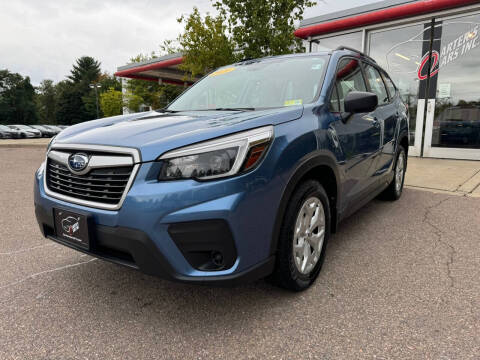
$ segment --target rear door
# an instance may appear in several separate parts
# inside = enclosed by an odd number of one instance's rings
[[[372,183],[369,171],[373,167],[373,163],[379,149],[380,135],[378,125],[374,120],[372,115],[367,113],[345,114],[344,100],[347,94],[352,91],[368,91],[359,59],[344,56],[338,63],[335,86],[331,98],[331,112],[336,115],[336,120],[329,125],[338,140],[338,146],[340,150],[339,159],[345,173],[345,186],[343,190],[345,194],[345,206],[349,203],[354,202],[369,193]]]
[[[379,176],[387,171],[393,158],[393,145],[395,127],[397,114],[396,115],[395,105],[390,98],[382,76],[378,68],[369,63],[365,63],[365,72],[369,91],[376,94],[378,98],[378,105],[374,112],[371,113],[378,135],[377,151],[374,157],[371,168],[369,170],[369,175],[372,181],[379,180]]]
[[[402,113],[405,113],[405,108],[399,94],[397,89],[388,75],[384,72],[382,72],[383,79],[388,91],[390,100],[389,104],[385,106],[386,110],[386,115],[384,127],[384,138],[382,151],[380,155],[378,167],[381,173],[388,171],[395,158],[395,141],[398,135],[398,128],[397,130]]]

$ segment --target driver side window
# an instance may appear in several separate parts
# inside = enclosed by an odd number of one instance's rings
[[[359,61],[353,58],[343,58],[338,63],[335,86],[332,94],[330,110],[344,112],[345,110],[344,101],[349,92],[354,91],[366,91],[366,86]]]
[[[367,78],[372,92],[376,94],[378,98],[378,105],[383,105],[389,103],[389,98],[382,78],[378,70],[370,65],[366,64],[365,69]]]

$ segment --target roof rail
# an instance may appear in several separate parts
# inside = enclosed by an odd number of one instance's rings
[[[344,46],[340,46],[335,49],[336,51],[341,50],[347,50],[358,53],[359,54],[367,58],[376,63],[376,61],[374,59],[360,51],[356,49],[350,47]]]

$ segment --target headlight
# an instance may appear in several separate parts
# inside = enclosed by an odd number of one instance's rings
[[[159,158],[163,163],[159,176],[159,180],[195,179],[204,180],[230,176],[253,169],[259,162],[266,152],[270,143],[273,138],[273,125],[243,132],[174,150],[166,153]]]

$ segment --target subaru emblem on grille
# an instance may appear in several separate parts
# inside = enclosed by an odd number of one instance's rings
[[[78,172],[83,170],[87,167],[89,160],[89,156],[83,153],[76,153],[71,155],[70,155],[68,159],[68,165],[71,171]]]

